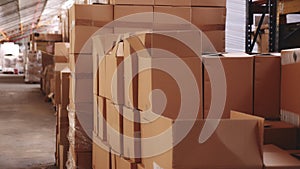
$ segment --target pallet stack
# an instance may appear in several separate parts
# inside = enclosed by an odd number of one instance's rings
[[[186,169],[199,168],[214,168],[224,166],[231,168],[264,168],[262,142],[276,144],[283,148],[296,148],[297,142],[295,126],[276,125],[266,130],[263,137],[262,119],[255,116],[263,117],[268,120],[279,120],[280,90],[280,58],[272,56],[263,58],[259,56],[232,55],[215,57],[207,56],[197,57],[207,52],[199,42],[199,51],[191,51],[186,45],[157,32],[168,32],[176,37],[195,37],[203,35],[187,29],[186,21],[180,25],[172,20],[162,20],[156,12],[172,14],[192,23],[206,34],[218,52],[223,52],[225,48],[225,36],[226,2],[222,0],[206,1],[201,0],[185,1],[153,0],[141,1],[115,0],[110,2],[113,5],[75,5],[69,10],[70,40],[69,61],[68,66],[70,70],[69,75],[65,74],[69,78],[68,111],[68,161],[61,167],[76,168],[111,169],[126,169],[175,168],[179,166]],[[226,90],[224,110],[219,111],[221,120],[217,120],[219,115],[210,116],[209,111],[212,105],[213,81],[209,74],[209,70],[216,67],[215,60],[219,60],[224,69]],[[190,74],[194,76],[194,89],[189,82],[183,87],[177,84],[177,80],[165,72],[154,69],[143,70],[143,66],[157,66],[166,65],[176,76],[183,78],[189,75],[179,68],[182,63],[189,68]],[[198,142],[201,131],[205,129],[205,124],[218,121],[219,125],[204,146]],[[178,135],[182,134],[180,129],[191,123],[190,119],[194,119],[186,138],[176,145],[171,144],[178,141]],[[142,12],[151,12],[146,18],[137,18],[137,20],[118,20],[124,16]],[[153,50],[146,52],[138,53],[141,49],[159,48],[171,52],[179,57],[175,59],[165,53],[160,53]],[[172,129],[166,138],[147,142],[146,140],[162,133],[168,129]],[[286,142],[275,138],[289,137],[296,143],[289,147],[285,147]],[[100,36],[93,34],[106,24],[116,20],[114,27],[107,27],[101,31]],[[188,103],[184,110],[184,117],[178,112],[182,106],[181,97]],[[160,101],[161,92],[156,93],[156,89],[163,91],[166,103]],[[128,31],[133,32],[144,31],[136,35],[128,35]],[[152,29],[145,34],[145,25],[148,29],[149,23]],[[181,89],[185,90],[189,94],[182,97]],[[249,114],[249,115],[233,112],[232,109]],[[165,151],[160,145],[164,145],[170,148]],[[179,117],[181,117],[180,123],[174,125]],[[278,132],[276,137],[268,137],[274,133]],[[248,151],[250,157],[241,154]],[[224,138],[228,144],[224,145]],[[270,72],[275,73],[269,77]],[[240,126],[234,128],[229,126]]]
[[[93,110],[93,90],[92,51],[92,42],[90,38],[94,33],[105,25],[113,20],[113,7],[110,5],[81,5],[75,4],[70,8],[69,13],[70,37],[69,64],[71,72],[69,90],[70,88],[69,99],[70,102],[69,107],[69,141],[70,145],[67,166],[70,168],[92,168],[92,144]]]

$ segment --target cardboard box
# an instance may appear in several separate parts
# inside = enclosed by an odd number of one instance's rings
[[[61,104],[62,108],[66,109],[69,104],[69,94],[70,78],[70,70],[66,69],[65,69],[61,71],[61,97],[60,95],[61,100]]]
[[[254,92],[254,114],[258,116],[263,117],[270,120],[280,120],[280,98],[281,64],[281,58],[274,56],[257,56],[255,57]]]
[[[93,169],[110,169],[110,158],[111,154],[110,153],[110,149],[107,143],[105,142],[99,141],[93,143],[93,152],[92,150],[93,156],[92,163]]]
[[[125,61],[124,65],[125,93],[125,106],[132,108],[137,108],[141,110],[145,110],[149,108],[148,95],[151,90],[151,80],[155,81],[155,79],[150,79],[154,77],[153,75],[151,78],[151,71],[143,70],[144,68],[148,69],[152,66],[160,66],[165,63],[165,68],[170,69],[169,65],[176,64],[185,68],[191,68],[193,73],[194,77],[197,77],[196,80],[199,87],[201,90],[201,68],[202,64],[196,53],[189,48],[182,42],[174,38],[182,38],[181,36],[189,37],[193,37],[195,35],[194,32],[175,32],[169,32],[168,35],[162,34],[144,34],[137,36],[128,38],[124,43],[124,47]],[[157,72],[157,78],[162,74],[166,79],[167,77],[166,81],[171,80],[167,83],[161,83],[166,85],[165,87],[169,92],[177,97],[179,97],[178,87],[176,87],[177,84],[173,78],[162,71],[155,70],[154,72]],[[145,97],[142,104],[145,105],[139,105],[139,99],[136,99],[139,93],[136,89],[140,90],[140,87],[145,89],[143,94],[141,96]],[[140,52],[137,54],[136,52],[144,49],[148,49],[151,48],[155,48],[160,49],[171,52],[172,54],[154,50],[148,50],[148,52]],[[144,75],[144,79],[140,81],[140,75]],[[170,84],[174,84],[173,87],[174,91],[170,88]],[[180,75],[181,71],[176,73]],[[178,106],[178,103],[172,106]],[[173,37],[167,36],[171,34]],[[183,59],[176,58],[178,57],[183,58]],[[167,62],[171,61],[172,64]],[[159,81],[162,79],[160,77]],[[136,72],[140,72],[139,74]],[[173,56],[176,55],[177,57]]]
[[[109,145],[110,145],[112,150],[119,154],[122,154],[123,148],[123,136],[122,138],[123,130],[123,115],[122,117],[123,111],[122,106],[113,104],[111,101],[107,100],[106,103],[107,116],[106,114],[107,121],[107,141]]]
[[[123,159],[125,158],[120,158],[119,164],[117,168],[120,169],[137,169],[137,164],[134,162],[129,160]]]
[[[106,84],[105,91],[105,97],[111,100],[113,103],[118,104],[124,104],[124,78],[123,80],[124,72],[124,66],[122,63],[124,58],[124,54],[123,49],[124,51],[123,45],[125,45],[121,42],[116,46],[113,49],[111,53],[105,56],[105,86]]]
[[[204,118],[208,118],[209,111],[217,108],[221,109],[223,107],[211,107],[212,104],[219,106],[223,104],[223,101],[219,99],[212,100],[212,85],[214,86],[214,90],[225,95],[225,105],[223,113],[222,118],[228,118],[230,110],[234,110],[242,112],[249,114],[253,114],[253,72],[254,58],[250,56],[243,57],[239,57],[231,55],[231,57],[203,57],[205,69],[204,70]],[[220,83],[217,84],[221,86],[217,86],[216,81],[213,85],[211,82],[208,71],[214,75],[214,77],[219,77]],[[215,69],[223,65],[224,75],[222,69]],[[224,77],[226,81],[222,81],[223,77]],[[222,84],[224,82],[225,86]],[[218,118],[214,117],[212,118]]]
[[[192,7],[192,23],[196,25],[200,30],[204,31],[208,31],[225,30],[226,16],[226,8],[222,8],[204,7]]]
[[[219,30],[215,31],[206,31],[202,32],[204,33],[206,37],[202,39],[206,39],[204,41],[206,44],[208,40],[210,41],[214,48],[217,52],[225,52],[225,42],[226,44],[225,37],[225,30]],[[205,51],[209,51],[209,47],[208,49],[203,48],[204,53]]]
[[[226,7],[226,0],[192,0],[192,6],[196,6],[209,7]]]
[[[123,34],[121,33],[135,32],[139,32],[148,30],[152,30],[153,20],[153,11],[153,6],[146,6],[126,5],[115,5],[114,8],[114,24],[115,22],[114,29],[114,33],[118,33]],[[150,13],[148,12],[152,12],[152,13]]]
[[[240,112],[238,112],[233,110],[231,111],[230,112],[230,119],[248,120],[254,119],[258,121],[259,132],[259,136],[260,140],[259,140],[261,148],[262,146],[263,148],[264,140],[264,130],[265,122],[264,118],[258,117],[260,116],[251,115]]]
[[[69,67],[71,71],[71,72],[82,73],[91,73],[91,75],[93,71],[93,67],[91,66],[85,66],[87,65],[91,65],[93,62],[93,58],[91,54],[70,54],[69,61]]]
[[[210,0],[212,1],[206,0],[187,0],[183,1],[177,0],[155,0],[155,5],[162,5],[179,6],[194,6],[211,7],[225,7],[226,5],[226,0]]]
[[[282,65],[285,65],[292,64],[300,62],[300,48],[293,48],[295,49],[290,49],[282,50],[281,53],[282,60],[281,60]]]
[[[254,119],[249,119],[245,120],[241,119],[225,119],[195,120],[175,120],[159,116],[153,121],[153,114],[147,113],[142,115],[142,119],[146,122],[141,124],[142,144],[142,151],[143,155],[142,162],[145,166],[145,168],[189,168],[224,168],[225,165],[228,168],[263,168],[262,148],[260,144],[258,144],[261,139],[259,134],[262,128],[259,128],[259,121]],[[218,124],[216,129],[208,139],[202,137],[203,132],[208,132],[203,127],[205,123],[208,125]],[[150,139],[147,142],[144,138]],[[176,145],[172,145],[175,143],[179,143]],[[191,129],[188,130],[190,125]]]
[[[61,42],[62,40],[62,35],[60,34],[39,34],[39,36],[34,36],[34,41],[39,41],[43,42],[47,41],[52,42]],[[31,40],[32,40],[32,39],[30,36]]]
[[[76,152],[76,164],[77,168],[92,168],[92,152]]]
[[[143,6],[133,5],[135,6],[129,5],[115,5],[114,8],[114,20],[116,20],[123,17],[130,15],[135,14],[146,12],[153,12],[153,7],[151,6]],[[140,20],[134,22],[136,22],[143,21],[141,17]]]
[[[93,95],[92,90],[93,86],[93,82],[91,78],[78,78],[74,77],[76,78],[75,83],[75,102],[73,103],[88,102],[93,102]],[[77,74],[75,75],[78,77],[81,75]]]
[[[113,6],[111,5],[91,5],[79,4],[75,4],[70,8],[69,13],[69,18],[70,16],[69,23],[71,30],[74,26],[81,25],[90,26],[101,27],[110,22],[113,21]]]
[[[55,81],[55,87],[54,96],[55,104],[60,104],[61,102],[61,97],[60,99],[61,94],[61,90],[60,86],[61,84],[60,73],[59,71],[55,71],[54,77]]]
[[[299,104],[300,96],[297,91],[299,91],[300,87],[299,88],[300,80],[299,82],[300,70],[300,50],[298,49],[292,49],[288,50],[283,50],[281,53],[282,60],[281,85],[281,111],[289,112],[291,113],[299,116],[300,112],[300,106]],[[299,120],[294,123],[299,126]],[[296,119],[295,116],[294,119]]]
[[[105,98],[101,97],[97,97],[98,101],[97,105],[98,109],[97,115],[97,119],[96,123],[98,124],[97,126],[98,132],[98,136],[101,140],[106,141],[107,139],[107,112],[106,105],[107,100]]]
[[[204,32],[207,37],[215,47],[216,51],[220,52],[224,52],[225,50],[225,33],[226,13],[226,8],[203,7],[192,7],[192,24],[193,24],[199,28],[202,32]]]
[[[183,7],[163,6],[155,6],[154,9],[154,30],[158,32],[160,31],[167,30],[167,31],[174,30],[193,30],[191,22],[191,17],[192,19],[191,12],[191,7]]]
[[[143,164],[137,164],[137,169],[145,169]]]
[[[83,26],[80,25],[76,26],[71,29],[70,38],[70,49],[69,53],[76,54],[76,53],[86,54],[91,54],[92,52],[92,42],[91,38],[95,32],[99,30],[99,28],[94,26]]]
[[[192,16],[191,17],[192,13],[191,14],[192,8],[190,7],[182,7],[166,6],[154,6],[154,12],[164,13],[180,17],[180,18],[184,19],[189,22],[191,22]],[[154,18],[155,23],[161,23],[159,19],[161,18]],[[167,23],[169,22],[168,20]]]
[[[265,128],[264,133],[264,144],[273,144],[281,148],[289,150],[298,148],[297,147],[298,136],[297,134],[298,130],[297,127],[292,125],[285,122],[279,121],[265,121],[266,125],[270,127]]]
[[[154,0],[154,4],[158,6],[160,5],[164,5],[177,6],[191,6],[191,0],[184,0],[186,1],[178,0]]]
[[[134,162],[138,163],[141,162],[141,147],[140,140],[141,136],[140,127],[140,112],[137,110],[130,109],[126,107],[123,107],[123,133],[124,131],[123,140],[123,144],[124,148],[123,153],[124,158],[129,159]]]
[[[110,4],[121,5],[154,5],[154,0],[142,0],[144,1],[136,0],[110,0]]]
[[[70,123],[69,132],[69,140],[73,140],[70,143],[75,152],[90,152],[91,154],[92,148],[92,143],[93,133],[92,135],[93,127],[93,118],[92,109],[91,112],[85,112],[81,110],[80,106],[76,105],[77,110],[75,112],[69,111],[69,116],[72,117],[73,115],[73,119],[69,118]]]
[[[54,51],[54,56],[61,56],[68,57],[69,53],[70,44],[65,42],[57,42],[56,44],[55,42]]]
[[[263,149],[264,150],[263,154],[264,160],[264,168],[267,169],[296,169],[300,168],[300,161],[297,159],[293,157],[287,152],[274,145],[265,145]]]
[[[54,56],[54,57],[53,60],[54,58],[54,63],[68,63],[68,56]]]
[[[67,149],[66,148],[65,150],[63,145],[59,145],[59,156],[58,160],[59,158],[59,162],[58,165],[59,163],[59,168],[61,169],[65,169],[67,168],[65,164],[66,164],[67,160],[67,151],[66,153]]]
[[[120,166],[121,155],[117,153],[112,150],[111,153],[111,169],[118,169],[119,164]]]
[[[201,59],[196,57],[192,58],[155,58],[139,57],[139,68],[138,83],[138,109],[144,111],[151,111],[166,117],[173,118],[180,116],[180,118],[203,118],[202,105],[201,99],[202,93],[202,64]],[[142,71],[142,67],[149,64],[150,69]],[[154,69],[161,66],[167,69],[163,71],[156,69]],[[184,108],[181,110],[181,105]],[[170,72],[163,72],[166,70]]]

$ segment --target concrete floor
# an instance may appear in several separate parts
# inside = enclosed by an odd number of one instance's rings
[[[39,88],[39,84],[24,84],[23,77],[6,75],[0,75],[0,169],[38,169],[53,168],[55,159],[54,155],[55,151],[55,124],[56,126],[54,111],[50,103],[46,103],[44,97],[41,93]]]

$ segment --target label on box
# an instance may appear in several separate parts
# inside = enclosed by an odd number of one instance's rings
[[[157,164],[158,163],[153,162],[153,169],[164,169]]]

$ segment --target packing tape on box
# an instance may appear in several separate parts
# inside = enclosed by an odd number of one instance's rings
[[[200,29],[202,31],[214,31],[221,30],[225,30],[225,24],[212,24],[208,25],[197,25]]]
[[[101,21],[97,21],[86,19],[77,19],[73,21],[72,22],[71,29],[75,27],[76,26],[89,26],[102,27],[108,23],[108,22]]]

